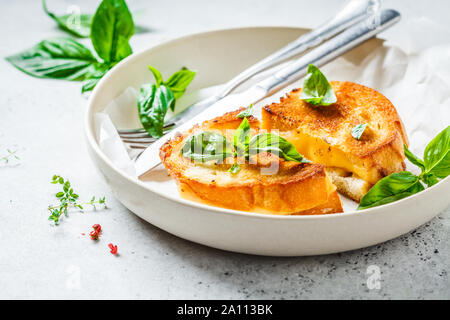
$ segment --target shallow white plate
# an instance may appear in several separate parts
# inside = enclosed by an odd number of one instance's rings
[[[180,198],[174,183],[162,169],[154,173],[155,181],[141,182],[115,167],[111,160],[100,149],[96,140],[94,114],[103,110],[107,104],[129,87],[139,88],[141,84],[153,81],[147,67],[150,63],[161,70],[165,78],[183,66],[198,70],[198,75],[188,90],[192,91],[223,83],[244,69],[306,32],[306,29],[275,27],[259,27],[215,31],[193,35],[170,41],[129,57],[120,63],[100,81],[89,100],[85,121],[85,130],[90,155],[117,197],[126,207],[145,220],[179,237],[216,248],[243,253],[277,256],[295,256],[325,254],[355,249],[372,245],[394,238],[410,231],[430,220],[449,205],[450,178],[448,178],[423,192],[397,202],[362,211],[351,210],[342,214],[311,216],[279,216],[242,212],[203,205]],[[382,40],[374,39],[347,54],[344,59],[359,60],[374,48],[382,45]]]

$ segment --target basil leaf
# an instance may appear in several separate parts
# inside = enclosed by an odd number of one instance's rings
[[[101,79],[104,74],[100,77],[95,77],[91,79],[86,80],[83,84],[82,89],[82,93],[88,92],[93,90],[98,83]]]
[[[191,159],[198,162],[204,162],[214,160],[222,161],[227,157],[232,155],[231,145],[227,139],[222,135],[217,133],[211,132],[201,132],[191,136],[186,142],[183,147],[181,151],[182,155]]]
[[[310,161],[306,159],[300,154],[298,152],[293,144],[281,137],[277,135],[269,133],[265,133],[254,136],[250,141],[249,146],[249,154],[251,155],[263,152],[269,152],[274,154],[288,161],[294,161],[304,163],[310,163]]]
[[[247,119],[245,117],[239,126],[235,131],[233,137],[233,145],[235,149],[239,156],[242,156],[244,152],[248,149],[249,142],[251,135],[250,129],[250,125]]]
[[[85,81],[83,84],[81,92],[84,93],[88,92],[93,90],[99,81],[101,79],[94,78],[96,79],[90,79]]]
[[[134,33],[134,24],[132,16],[124,0],[103,0],[96,12],[93,19],[91,27],[91,37],[92,43],[97,53],[105,62],[110,64],[121,60],[128,56],[133,52],[129,44],[129,40]]]
[[[407,171],[397,173],[394,173],[382,179],[376,183],[362,199],[358,207],[358,210],[365,209],[393,202],[424,190],[424,186],[420,183],[420,178]]]
[[[436,136],[427,146],[424,153],[424,163],[426,172],[434,174],[438,178],[444,178],[450,175],[450,126],[449,126]]]
[[[158,87],[163,83],[163,79],[161,73],[155,68],[151,66],[148,66],[149,69],[152,73],[154,77],[156,82],[156,86]]]
[[[180,71],[176,72],[170,76],[168,80],[163,83],[173,92],[173,93],[176,99],[178,99],[185,93],[186,89],[190,83],[191,83],[194,78],[196,74],[197,73],[186,68],[182,68]]]
[[[101,68],[97,68],[97,70],[92,76],[92,77],[84,82],[82,88],[82,93],[88,92],[93,90],[97,84],[105,74],[109,71],[109,67],[103,64],[102,63]]]
[[[81,38],[88,38],[90,34],[91,28],[91,23],[94,15],[88,14],[80,14],[75,13],[58,16],[48,10],[46,0],[43,0],[42,2],[45,13],[54,20],[57,24],[59,28]]]
[[[424,183],[425,183],[430,187],[438,183],[439,181],[434,174],[430,173],[424,173],[420,175],[420,177]]]
[[[15,55],[7,57],[6,60],[22,71],[32,76],[43,78],[66,79],[64,80],[80,81],[92,78],[100,70],[106,69],[107,66],[98,62],[89,49],[71,38],[56,38],[45,40],[36,45],[32,48]]]
[[[171,91],[176,99],[180,98],[184,93],[187,87],[193,79],[196,73],[185,68],[175,73],[165,82],[164,82],[161,74],[155,67],[149,66],[150,71],[153,73],[156,83],[157,87],[163,84]],[[175,103],[170,107],[173,112],[175,108]]]
[[[352,136],[357,140],[361,140],[360,139],[368,124],[361,124],[354,126],[351,131]]]
[[[239,113],[237,116],[239,118],[249,117],[252,116],[253,112],[253,104],[251,104],[247,109]]]
[[[412,153],[407,147],[404,143],[404,152],[406,157],[407,157],[410,162],[422,169],[422,172],[425,168],[425,166],[423,161]]]
[[[318,68],[311,64],[308,67],[306,78],[305,78],[302,91],[300,98],[311,104],[316,105],[327,106],[335,103],[337,99],[331,86],[326,78]]]
[[[232,166],[228,171],[233,174],[237,174],[240,170],[241,169],[239,165],[240,164],[234,163]]]
[[[175,99],[171,91],[163,85],[157,87],[153,84],[147,84],[142,86],[138,100],[138,111],[140,120],[145,130],[152,136],[156,138],[163,136],[164,119],[168,109],[175,103]]]

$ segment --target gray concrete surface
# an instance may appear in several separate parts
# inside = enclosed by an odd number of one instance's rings
[[[34,79],[16,70],[2,59],[0,63],[0,156],[8,149],[18,149],[19,161],[0,167],[0,298],[81,299],[137,298],[214,299],[246,298],[253,299],[311,299],[315,298],[376,299],[411,299],[450,298],[449,266],[450,260],[450,209],[414,232],[373,247],[346,253],[316,257],[290,258],[274,258],[240,255],[212,249],[177,238],[139,219],[116,200],[88,157],[82,133],[82,121],[86,100],[80,93],[80,83]],[[333,13],[343,1],[301,0],[158,1],[129,0],[130,7],[137,15],[136,22],[149,28],[151,32],[135,36],[131,42],[135,52],[164,40],[188,33],[217,28],[256,25],[290,25],[313,27]],[[47,37],[63,35],[43,13],[38,0],[0,1],[0,56],[4,57],[26,48]],[[74,212],[56,228],[47,221],[47,206],[54,201],[55,186],[48,183],[54,173],[68,177],[83,199],[93,195],[106,196],[110,209],[82,214]],[[405,17],[426,16],[450,27],[447,15],[450,8],[448,1],[392,1],[385,1],[385,5],[399,9]],[[63,13],[71,2],[80,5],[83,11],[93,10],[96,6],[94,1],[49,1],[49,5]],[[93,243],[86,235],[93,223],[100,223],[105,231],[98,243]],[[118,244],[120,256],[113,257],[106,246],[110,242]],[[385,36],[393,38],[407,31],[399,25]],[[378,271],[380,288],[376,289]]]

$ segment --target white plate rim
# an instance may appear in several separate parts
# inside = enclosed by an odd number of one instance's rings
[[[201,32],[197,32],[179,37],[173,38],[142,50],[127,57],[112,68],[98,83],[88,99],[84,120],[84,128],[85,138],[92,149],[108,166],[118,174],[130,182],[136,184],[141,187],[169,200],[177,202],[191,207],[203,209],[223,214],[243,215],[252,218],[260,219],[303,220],[339,219],[361,214],[373,214],[386,208],[395,209],[395,206],[407,201],[410,202],[420,201],[420,198],[425,196],[426,193],[438,188],[443,188],[450,183],[450,176],[442,180],[435,185],[427,188],[423,191],[403,199],[376,207],[362,210],[356,210],[335,214],[303,215],[275,215],[261,213],[236,210],[212,206],[172,196],[151,188],[150,186],[141,181],[130,176],[124,171],[116,167],[100,148],[94,133],[91,129],[94,125],[92,122],[94,102],[102,89],[111,77],[119,70],[126,68],[128,64],[134,60],[146,55],[152,50],[181,41],[185,41],[191,38],[199,36],[230,31],[254,29],[274,28],[287,29],[285,28],[307,31],[311,29],[291,26],[282,26],[278,25],[274,26],[267,25],[265,26],[258,26],[222,28]]]

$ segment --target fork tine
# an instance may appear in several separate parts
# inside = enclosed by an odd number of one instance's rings
[[[133,149],[145,149],[151,144],[146,145],[144,144],[140,145],[128,144],[126,145]]]
[[[125,134],[123,135],[130,134],[136,134],[143,133],[148,134],[146,130],[144,128],[140,128],[138,129],[122,129],[118,130],[118,131],[120,135]],[[176,124],[174,122],[170,122],[166,124],[165,124],[163,128],[168,131],[169,130]]]
[[[121,140],[126,143],[129,143],[134,144],[132,143],[141,144],[150,144],[157,140],[153,138],[143,139],[125,139],[125,138]]]
[[[117,130],[122,142],[126,144],[129,148],[134,149],[142,150],[140,153],[158,139],[152,137],[145,129],[141,128],[142,129],[125,129]],[[163,134],[169,132],[174,123],[169,123],[164,126]]]
[[[119,135],[121,138],[122,139],[134,140],[147,139],[152,139],[152,143],[153,142],[158,139],[156,139],[154,138],[146,132],[142,133],[123,133],[119,131]],[[171,130],[167,130],[163,131],[163,135],[167,133]]]
[[[121,134],[132,134],[147,133],[145,129],[121,129],[117,131]]]
[[[149,138],[150,136],[147,132],[143,133],[120,133],[119,131],[119,136],[123,138]]]

